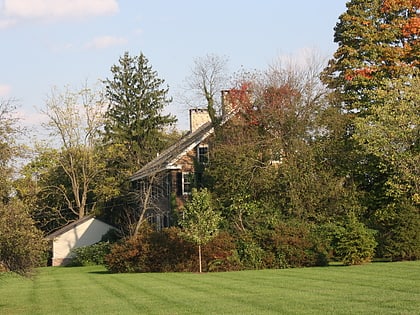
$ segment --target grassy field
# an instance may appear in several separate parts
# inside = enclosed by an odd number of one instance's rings
[[[108,274],[103,267],[41,268],[33,279],[26,279],[10,274],[0,275],[0,314],[172,314],[420,314],[420,262],[403,262],[401,263],[377,263],[361,266],[344,267],[336,266],[316,268],[251,271],[200,274],[186,273],[120,274]]]

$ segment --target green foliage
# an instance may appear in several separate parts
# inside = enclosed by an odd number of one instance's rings
[[[0,202],[7,202],[12,192],[12,178],[14,170],[13,165],[15,158],[20,156],[22,152],[22,148],[18,143],[18,137],[23,130],[18,126],[18,120],[15,114],[16,108],[12,101],[7,101],[0,98]]]
[[[375,213],[373,220],[378,229],[377,239],[379,244],[377,249],[379,257],[387,258],[393,261],[408,260],[413,260],[420,259],[420,213],[418,207],[415,206],[408,200],[397,203],[390,204]]]
[[[403,76],[389,80],[384,80],[385,87],[369,93],[370,98],[377,100],[377,104],[373,105],[369,115],[355,119],[355,133],[354,138],[366,151],[379,159],[379,169],[383,174],[387,174],[386,189],[386,194],[394,199],[405,198],[411,199],[414,204],[420,205],[420,171],[418,167],[420,160],[420,96],[418,92],[420,88],[419,71],[414,71],[410,76]]]
[[[147,58],[142,53],[138,56],[132,57],[127,52],[119,59],[119,63],[110,67],[113,77],[105,80],[106,96],[111,103],[106,111],[105,132],[105,143],[111,145],[119,145],[119,150],[123,153],[121,161],[116,161],[123,169],[128,168],[132,173],[152,159],[165,145],[164,139],[161,135],[163,130],[177,121],[172,115],[161,115],[165,107],[171,100],[167,97],[168,89],[162,87],[165,81],[159,78],[157,72],[152,69]]]
[[[375,240],[375,232],[369,229],[361,222],[357,218],[353,213],[350,213],[343,224],[337,226],[334,232],[335,233],[333,243],[336,257],[340,259],[345,265],[356,265],[368,262],[370,262],[374,256],[377,243]]]
[[[102,157],[106,165],[106,171],[102,173],[102,186],[99,192],[105,201],[103,214],[108,217],[110,222],[114,222],[123,225],[122,229],[130,231],[127,221],[134,222],[138,220],[137,212],[138,202],[133,203],[129,177],[152,159],[172,142],[175,135],[168,130],[176,121],[175,117],[169,114],[163,115],[164,108],[172,101],[168,96],[168,88],[163,86],[165,81],[160,79],[143,53],[133,57],[126,52],[111,69],[112,77],[104,80],[105,88],[105,95],[109,102],[105,115],[103,139]]]
[[[347,3],[347,10],[340,17],[335,29],[334,41],[338,44],[338,48],[323,75],[323,80],[330,88],[334,89],[347,110],[354,109],[361,111],[367,110],[373,102],[369,97],[367,92],[381,86],[383,78],[392,78],[401,74],[413,67],[418,67],[418,42],[417,35],[411,31],[417,28],[406,28],[409,23],[417,18],[418,4],[410,3],[411,1],[400,1],[399,4],[389,5],[393,0],[384,1],[378,0],[352,0]]]
[[[187,201],[182,210],[182,216],[179,221],[182,228],[182,232],[181,235],[187,239],[198,245],[203,245],[209,242],[218,232],[218,228],[221,221],[221,216],[213,209],[210,192],[206,189],[199,190],[193,188],[191,198]]]
[[[266,253],[262,247],[254,240],[253,240],[251,235],[243,235],[238,241],[238,252],[239,258],[241,262],[245,269],[262,269],[266,266],[264,264],[264,260]]]
[[[76,248],[71,251],[74,256],[71,263],[72,266],[78,266],[99,265],[103,265],[105,261],[105,256],[109,254],[111,246],[110,242],[100,242],[95,244],[87,246]]]
[[[34,268],[46,263],[46,255],[47,245],[41,231],[36,228],[32,219],[27,214],[23,205],[18,202],[13,201],[8,204],[4,204],[0,203],[0,265],[13,272],[25,275],[30,274]]]

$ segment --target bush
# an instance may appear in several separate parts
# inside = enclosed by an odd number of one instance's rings
[[[346,265],[357,265],[371,261],[374,255],[376,244],[374,231],[367,228],[363,223],[359,222],[354,214],[349,214],[345,222],[342,226],[338,226],[335,233],[334,246],[336,256]]]
[[[202,255],[203,265],[203,269],[210,272],[215,271],[230,271],[239,270],[243,268],[238,255],[234,238],[230,234],[226,232],[221,232],[213,238],[210,242],[203,246]]]
[[[72,250],[74,257],[71,264],[73,266],[78,266],[99,265],[103,265],[105,261],[105,256],[110,253],[111,244],[108,242],[100,242],[92,245],[76,248]]]
[[[109,254],[105,256],[105,265],[108,270],[115,273],[140,272],[146,272],[150,271],[147,261],[149,254],[149,244],[147,240],[147,235],[150,231],[148,230],[140,232],[137,236],[121,240],[121,241],[112,245]]]
[[[243,235],[238,239],[238,253],[241,263],[245,269],[261,269],[266,267],[266,253],[264,249],[260,245],[257,240],[253,239],[251,233],[247,233]]]
[[[110,253],[105,257],[105,264],[108,270],[113,272],[198,272],[198,259],[196,246],[180,236],[180,229],[175,227],[168,228],[161,231],[154,231],[148,227],[141,230],[139,235],[133,238],[126,239],[116,244],[112,245]],[[234,240],[228,233],[221,233],[204,246],[202,255],[203,265],[203,270],[208,271],[218,271],[237,270],[241,268],[236,252]]]
[[[416,207],[408,202],[403,202],[400,204],[393,204],[388,206],[384,211],[386,213],[392,213],[389,215],[379,223],[378,243],[378,249],[377,254],[382,258],[386,258],[393,261],[410,260],[415,260],[420,259],[420,213]]]
[[[47,243],[44,239],[41,231],[36,228],[33,221],[24,210],[21,204],[14,202],[6,205],[0,204],[0,264],[7,270],[20,274],[27,275],[31,273],[35,267],[37,267],[46,262]]]
[[[197,269],[196,250],[195,246],[180,236],[180,228],[172,227],[151,233],[149,237],[150,248],[149,259],[150,270],[156,272],[183,272],[194,271]]]
[[[270,247],[266,249],[274,254],[274,260],[269,267],[274,268],[301,267],[305,267],[325,265],[328,263],[326,256],[326,252],[323,239],[315,235],[313,227],[306,222],[295,220],[287,220],[289,221],[280,222],[276,225],[269,241]]]

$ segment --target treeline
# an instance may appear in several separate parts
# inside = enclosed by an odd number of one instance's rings
[[[202,247],[203,270],[228,270],[323,265],[334,259],[349,264],[363,263],[376,258],[392,260],[411,260],[420,258],[420,106],[418,5],[416,1],[371,1],[351,0],[336,25],[334,39],[339,47],[326,67],[314,59],[304,64],[271,65],[268,70],[236,73],[230,83],[231,101],[238,109],[236,117],[221,124],[221,109],[218,101],[224,60],[211,55],[196,61],[191,84],[206,103],[215,128],[208,163],[200,180],[196,182],[196,197],[205,199],[219,224],[208,234],[196,214],[188,221],[179,220],[171,229],[160,231],[149,230],[138,210],[138,195],[134,194],[128,178],[181,135],[170,127],[177,121],[172,115],[164,115],[163,110],[169,103],[168,90],[143,54],[133,57],[126,52],[111,69],[112,76],[102,81],[99,88],[83,87],[79,91],[53,89],[44,108],[54,145],[38,144],[17,180],[10,163],[23,151],[14,140],[20,131],[13,117],[13,103],[2,101],[0,114],[1,174],[0,263],[7,269],[24,272],[37,262],[43,247],[39,230],[45,235],[74,220],[93,213],[121,228],[123,239],[111,248],[105,264],[113,271],[146,271],[197,270],[195,245]],[[13,228],[29,233],[7,233],[20,215],[19,224]],[[186,231],[200,231],[209,237],[197,237]],[[22,257],[36,257],[27,264],[21,267]],[[184,209],[174,209],[174,215],[192,208],[188,202]],[[136,235],[139,225],[144,226]]]

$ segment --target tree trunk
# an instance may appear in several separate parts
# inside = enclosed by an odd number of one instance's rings
[[[198,245],[199,257],[199,272],[202,273],[202,266],[201,251],[201,245]]]

